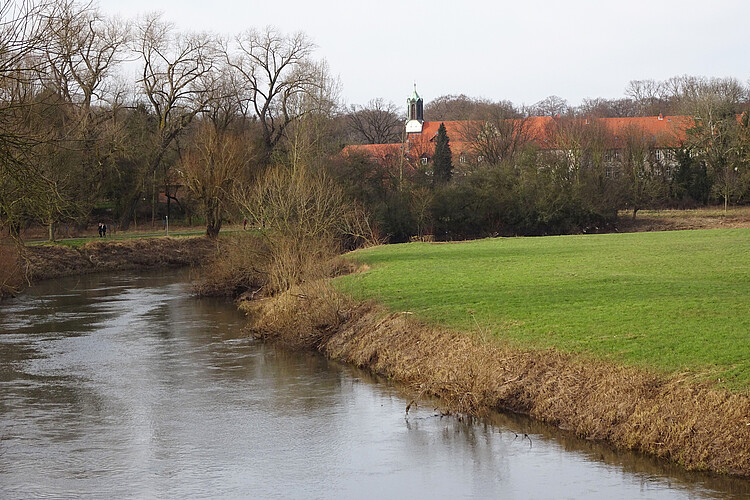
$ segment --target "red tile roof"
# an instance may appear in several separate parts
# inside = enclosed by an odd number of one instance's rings
[[[685,116],[654,116],[648,117],[591,119],[575,118],[532,117],[523,119],[513,119],[514,123],[524,121],[529,140],[534,141],[542,149],[565,149],[560,134],[568,127],[573,128],[598,124],[606,128],[612,136],[611,148],[619,148],[625,134],[640,133],[644,139],[653,140],[655,146],[663,148],[676,147],[685,142],[687,129],[693,126],[693,118]],[[482,126],[482,122],[474,121],[434,121],[423,123],[422,133],[408,135],[406,149],[409,156],[413,158],[424,155],[431,156],[434,151],[434,141],[440,124],[444,122],[453,154],[457,155],[469,150],[471,145],[469,136]],[[398,154],[402,144],[360,145],[347,146],[344,150],[345,154],[356,151],[371,154],[376,160],[390,154]]]

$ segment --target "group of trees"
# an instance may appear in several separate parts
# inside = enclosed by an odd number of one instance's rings
[[[16,236],[27,224],[45,225],[52,239],[59,225],[86,225],[102,217],[124,229],[138,221],[184,217],[205,222],[209,236],[217,235],[226,217],[248,217],[245,194],[264,182],[270,170],[285,168],[289,179],[331,178],[360,215],[370,213],[368,222],[393,241],[428,233],[447,238],[499,233],[541,233],[571,231],[609,223],[620,209],[653,206],[742,201],[748,194],[748,125],[747,120],[748,88],[733,78],[713,79],[682,76],[663,81],[632,81],[621,99],[588,99],[576,108],[555,95],[526,107],[463,96],[441,96],[426,104],[425,115],[432,121],[465,121],[462,137],[450,137],[441,129],[429,165],[406,166],[402,155],[383,162],[364,156],[338,156],[344,144],[404,143],[403,113],[396,105],[377,98],[362,106],[341,106],[338,87],[324,61],[315,58],[314,45],[303,33],[283,34],[272,28],[251,29],[232,37],[180,31],[153,13],[129,21],[105,16],[92,4],[72,0],[20,0],[0,6],[0,224]],[[687,115],[695,119],[685,143],[670,152],[670,164],[657,157],[648,138],[636,130],[623,136],[618,171],[613,170],[609,139],[594,118],[656,115]],[[561,147],[553,154],[533,143],[529,116],[554,116],[557,129],[547,131]],[[474,154],[468,163],[455,164],[449,140],[470,143]],[[583,115],[593,122],[582,127]]]
[[[250,30],[226,39],[210,33],[183,33],[154,13],[131,21],[103,16],[93,4],[74,1],[21,0],[0,6],[0,223],[15,233],[30,222],[47,226],[52,239],[59,224],[88,224],[92,217],[107,217],[124,229],[143,216],[156,220],[160,193],[167,201],[167,211],[206,220],[208,235],[217,235],[234,191],[274,163],[294,163],[315,157],[327,132],[319,119],[336,109],[336,85],[323,62],[313,58],[315,45],[302,33],[284,34],[274,29]],[[128,70],[137,72],[135,79],[124,77]]]
[[[380,229],[393,240],[402,241],[414,235],[431,234],[438,238],[462,238],[498,234],[543,234],[601,230],[616,221],[619,210],[628,209],[634,218],[641,208],[678,207],[745,202],[750,196],[750,128],[748,112],[748,88],[731,79],[710,79],[684,77],[670,80],[673,88],[682,89],[669,99],[683,115],[673,121],[676,127],[684,127],[681,133],[659,138],[635,125],[613,130],[593,114],[582,116],[575,110],[561,111],[559,98],[544,100],[545,113],[530,114],[505,102],[495,103],[458,96],[437,99],[436,108],[444,119],[467,119],[451,139],[463,143],[466,154],[451,176],[445,176],[442,155],[444,126],[430,146],[435,148],[430,165],[423,166],[418,155],[404,161],[413,166],[404,177],[394,166],[401,154],[393,154],[389,162],[366,155],[353,155],[338,164],[336,174],[353,187],[352,193],[373,210]],[[652,114],[649,95],[610,102],[597,100],[600,111],[610,106],[621,111],[628,100],[632,117]],[[545,122],[534,118],[538,114],[556,117]],[[643,82],[631,82],[629,89],[643,88]]]
[[[625,97],[612,99],[600,98],[584,98],[579,106],[571,106],[567,100],[555,95],[547,97],[531,105],[517,106],[506,100],[494,101],[484,98],[475,98],[464,95],[446,95],[438,97],[425,104],[425,116],[431,121],[479,121],[536,116],[546,116],[568,118],[610,118],[667,115],[684,115],[704,118],[707,113],[713,115],[719,113],[740,115],[746,108],[750,99],[750,88],[735,78],[711,78],[682,75],[662,81],[650,80],[633,80],[626,85]],[[395,142],[402,139],[403,114],[399,108],[380,99],[374,99],[365,106],[352,106],[350,116],[351,128],[354,132],[349,138],[351,143],[372,144]],[[387,124],[388,133],[379,133],[387,128],[383,124]]]

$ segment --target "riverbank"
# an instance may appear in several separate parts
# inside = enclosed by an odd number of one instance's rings
[[[680,464],[686,468],[750,477],[749,315],[747,307],[750,232],[744,228],[715,230],[534,238],[492,239],[452,244],[416,243],[371,248],[350,255],[368,270],[339,278],[331,283],[309,282],[278,296],[243,303],[253,335],[295,348],[311,349],[408,384],[417,392],[441,397],[449,407],[475,415],[494,410],[519,412],[571,431],[582,438],[606,441],[616,448],[634,450]]]
[[[57,245],[42,245],[26,247],[26,259],[28,263],[28,273],[32,282],[82,274],[128,270],[142,270],[162,268],[172,268],[199,265],[212,258],[216,251],[216,243],[204,237],[155,237],[151,238],[112,240],[95,240],[76,247]]]
[[[680,373],[734,391],[750,394],[750,308],[750,230],[743,228],[618,234],[577,235],[534,238],[499,238],[447,244],[414,243],[367,249],[351,254],[351,258],[372,268],[367,272],[348,276],[336,281],[344,291],[360,299],[374,298],[393,311],[409,311],[422,320],[463,331],[482,331],[518,348],[554,348],[563,352],[588,354],[603,360],[662,373]]]
[[[689,470],[704,470],[750,478],[750,397],[717,388],[708,382],[687,381],[678,375],[660,376],[634,368],[550,349],[519,349],[494,338],[427,324],[404,312],[394,313],[369,301],[356,301],[325,285],[319,283],[307,285],[276,297],[242,303],[250,319],[249,331],[256,337],[279,343],[291,348],[316,350],[331,358],[356,365],[408,385],[418,393],[439,396],[451,409],[476,415],[492,410],[518,412],[571,431],[581,438],[605,441],[620,449],[634,450],[677,463]]]

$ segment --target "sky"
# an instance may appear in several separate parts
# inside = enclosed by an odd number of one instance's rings
[[[332,74],[340,78],[345,104],[364,104],[377,97],[404,106],[414,84],[426,103],[441,95],[458,94],[529,105],[556,94],[575,106],[588,97],[620,98],[630,80],[654,79],[663,80],[678,75],[734,77],[748,84],[750,77],[750,41],[747,37],[746,20],[750,18],[750,3],[745,0],[631,0],[625,3],[602,0],[520,0],[408,1],[382,0],[365,2],[320,0],[244,1],[217,0],[99,0],[101,11],[131,19],[147,12],[160,11],[181,30],[235,34],[250,28],[273,26],[287,33],[303,31],[317,44],[316,57],[327,61]]]

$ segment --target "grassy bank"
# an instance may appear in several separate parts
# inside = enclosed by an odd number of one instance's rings
[[[680,373],[684,377],[701,380],[706,379],[733,390],[748,393],[750,381],[750,230],[744,229],[715,230],[529,238],[492,239],[453,244],[410,244],[380,247],[356,252],[352,258],[371,267],[370,271],[339,279],[340,287],[359,299],[374,297],[395,311],[408,311],[423,320],[448,327],[500,338],[519,349],[555,348],[563,352],[583,353],[598,359],[626,364],[662,374]]]
[[[298,279],[290,289],[256,294],[241,304],[248,314],[250,334],[296,349],[311,349],[405,383],[418,394],[437,395],[453,410],[475,414],[496,410],[519,412],[571,431],[582,438],[604,440],[619,448],[635,450],[681,464],[687,468],[750,476],[750,395],[748,391],[748,314],[750,229],[484,240],[455,244],[410,244],[373,248],[352,253],[350,257],[366,265],[362,273],[335,278],[332,283],[321,279]]]
[[[604,440],[619,448],[631,449],[673,461],[689,469],[708,470],[750,477],[750,396],[748,392],[748,282],[750,230],[715,230],[707,231],[485,240],[455,244],[409,244],[360,250],[350,257],[370,267],[362,273],[335,278],[333,285],[322,279],[300,279],[290,289],[257,295],[241,304],[249,315],[249,331],[255,336],[297,349],[311,349],[405,383],[418,394],[438,395],[450,409],[475,414],[496,410],[519,412],[571,431],[582,438]]]
[[[492,410],[519,412],[571,431],[582,438],[604,440],[619,448],[635,450],[678,463],[688,469],[708,470],[750,477],[750,397],[718,389],[707,383],[688,383],[678,377],[663,377],[635,368],[591,359],[554,349],[530,350],[516,348],[505,342],[489,341],[480,336],[425,323],[408,314],[390,312],[373,303],[356,301],[321,282],[310,282],[276,296],[242,303],[250,319],[249,330],[253,335],[291,348],[316,350],[331,358],[356,365],[408,385],[417,393],[438,396],[450,409],[477,415]]]

